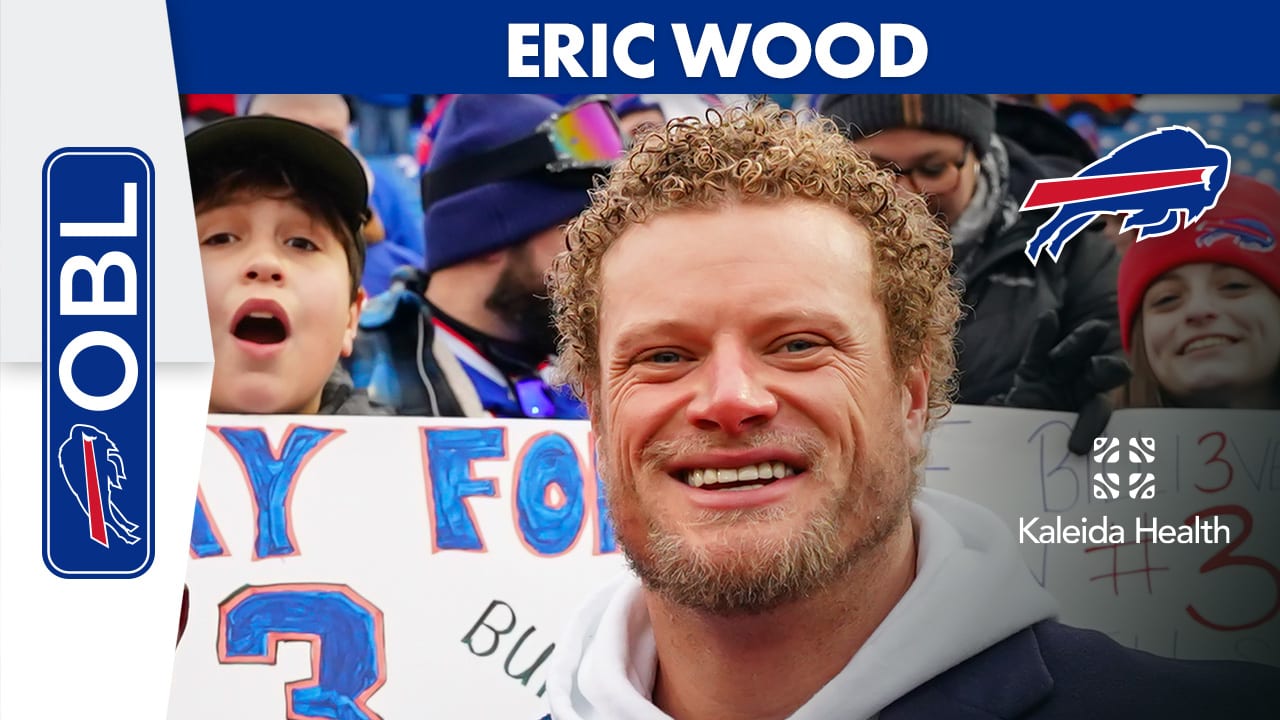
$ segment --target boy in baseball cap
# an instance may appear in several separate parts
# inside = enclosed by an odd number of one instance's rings
[[[215,360],[209,411],[219,413],[336,414],[384,414],[355,388],[338,360],[350,354],[364,297],[360,284],[367,246],[359,230],[367,218],[367,180],[360,162],[342,143],[312,126],[277,117],[233,117],[191,132],[186,141]]]

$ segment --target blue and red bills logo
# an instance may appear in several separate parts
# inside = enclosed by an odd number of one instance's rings
[[[148,157],[135,149],[63,149],[50,156],[44,165],[43,192],[44,226],[43,362],[44,376],[44,561],[52,573],[67,578],[127,578],[141,576],[151,565],[154,545],[153,406],[154,169]]]
[[[1209,210],[1216,206],[1230,174],[1231,157],[1223,147],[1208,144],[1194,129],[1171,125],[1130,140],[1069,178],[1036,181],[1021,208],[1022,211],[1058,207],[1055,213],[1038,228],[1026,245],[1025,254],[1035,264],[1043,251],[1056,263],[1067,242],[1103,215],[1124,214],[1121,231],[1138,230],[1136,242],[1165,235],[1195,223]]]
[[[1276,247],[1276,238],[1267,225],[1253,218],[1241,217],[1221,219],[1214,221],[1205,221],[1196,228],[1201,233],[1196,239],[1196,247],[1209,247],[1218,242],[1230,242],[1247,251],[1269,253]]]

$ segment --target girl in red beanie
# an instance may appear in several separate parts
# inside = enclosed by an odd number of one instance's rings
[[[1232,175],[1216,207],[1186,229],[1134,244],[1124,256],[1119,272],[1118,295],[1122,338],[1133,368],[1133,379],[1121,391],[1119,405],[1131,407],[1177,406],[1182,407],[1280,409],[1280,247],[1280,192],[1246,176]]]

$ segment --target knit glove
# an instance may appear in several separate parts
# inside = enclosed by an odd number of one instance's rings
[[[1123,358],[1103,353],[1102,348],[1111,329],[1107,321],[1090,320],[1075,328],[1059,341],[1060,322],[1056,310],[1047,310],[1038,317],[1029,343],[1016,370],[1012,388],[989,403],[1009,407],[1075,412],[1077,419],[1068,442],[1068,450],[1081,456],[1091,450],[1093,438],[1103,432],[1111,416],[1112,405],[1106,393],[1128,381],[1132,370]]]

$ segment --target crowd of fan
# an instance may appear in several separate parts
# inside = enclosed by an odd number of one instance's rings
[[[634,95],[576,98],[529,95],[447,95],[417,105],[421,127],[409,129],[416,96],[264,95],[184,98],[190,165],[216,360],[212,413],[389,413],[443,416],[585,418],[584,406],[557,379],[557,341],[544,279],[565,241],[563,227],[587,205],[592,185],[629,146],[678,117],[705,118],[707,110],[766,98]],[[1026,242],[1052,210],[1021,212],[1020,206],[1036,179],[1069,176],[1100,157],[1099,143],[1035,98],[976,95],[830,95],[783,98],[806,118],[827,117],[903,190],[921,194],[950,239],[952,274],[965,311],[956,328],[956,402],[1078,412],[1074,448],[1103,430],[1113,407],[1280,408],[1280,252],[1273,251],[1280,226],[1280,192],[1244,174],[1233,175],[1216,208],[1178,232],[1134,244],[1121,216],[1101,218],[1074,238],[1056,261],[1028,262]],[[420,197],[405,197],[398,171],[419,180]],[[374,156],[400,158],[393,166],[368,161]],[[663,278],[654,277],[653,293],[663,293]]]

